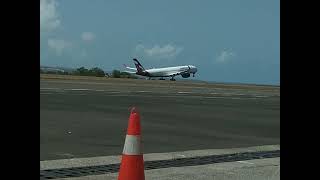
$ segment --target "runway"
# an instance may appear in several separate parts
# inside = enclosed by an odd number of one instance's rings
[[[202,83],[159,81],[111,79],[103,80],[76,80],[40,79],[40,160],[44,160],[85,157],[115,155],[121,154],[125,137],[130,107],[136,106],[140,109],[142,125],[143,151],[147,153],[167,152],[206,149],[214,149],[255,146],[259,145],[280,144],[280,87],[212,84]]]

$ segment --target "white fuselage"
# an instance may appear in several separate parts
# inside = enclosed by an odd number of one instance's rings
[[[136,58],[133,58],[134,63],[136,67],[136,68],[129,67],[124,64],[124,66],[128,69],[132,70],[136,70],[136,72],[130,72],[130,71],[127,73],[134,74],[141,76],[149,77],[149,79],[152,77],[161,77],[162,81],[163,79],[163,77],[171,77],[170,81],[171,80],[174,81],[174,77],[180,75],[184,78],[189,78],[191,73],[192,75],[193,73],[193,77],[195,77],[195,73],[197,72],[197,68],[195,66],[191,65],[178,66],[170,67],[159,68],[145,69],[141,64]]]
[[[168,77],[173,75],[174,74],[178,74],[180,72],[188,71],[189,67],[190,67],[189,73],[195,73],[197,72],[197,68],[194,66],[191,65],[187,66],[177,66],[173,67],[157,68],[144,70],[148,72],[150,77]]]

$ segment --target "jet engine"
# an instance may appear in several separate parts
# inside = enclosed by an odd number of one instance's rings
[[[184,73],[180,75],[184,78],[186,78],[190,77],[190,73]]]

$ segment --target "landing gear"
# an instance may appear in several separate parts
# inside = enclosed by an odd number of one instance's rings
[[[172,81],[176,81],[174,78],[174,76],[171,76],[173,77],[169,80]]]
[[[193,77],[195,77],[195,73],[193,73]]]
[[[160,78],[159,80],[166,80],[164,78]]]

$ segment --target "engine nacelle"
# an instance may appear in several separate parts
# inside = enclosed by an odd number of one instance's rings
[[[190,77],[190,73],[184,73],[180,75],[184,78],[186,78]]]

